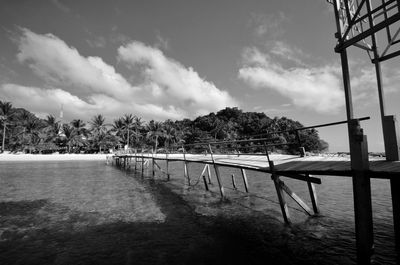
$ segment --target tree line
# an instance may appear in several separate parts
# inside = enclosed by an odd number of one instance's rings
[[[296,153],[299,145],[293,144],[300,139],[302,146],[308,151],[326,151],[329,145],[319,137],[317,130],[313,129],[301,130],[297,135],[293,130],[304,126],[299,122],[283,117],[270,118],[263,112],[244,112],[237,108],[226,108],[215,113],[197,117],[193,120],[187,119],[173,121],[168,119],[162,122],[152,120],[145,122],[141,117],[131,114],[126,114],[108,123],[103,115],[99,114],[95,115],[87,122],[80,119],[75,119],[70,122],[62,122],[52,115],[48,115],[45,119],[38,118],[30,112],[22,108],[14,108],[11,102],[0,101],[0,120],[2,145],[1,150],[8,150],[13,152],[36,153],[50,153],[54,152],[73,153],[92,153],[127,148],[144,149],[148,150],[153,148],[159,152],[170,152],[179,150],[184,144],[186,151],[197,152],[204,152],[204,146],[194,144],[199,142],[222,141],[267,137],[276,140],[283,145],[276,145],[275,150],[290,153]],[[264,147],[250,143],[217,145],[213,149],[228,152],[262,152]]]

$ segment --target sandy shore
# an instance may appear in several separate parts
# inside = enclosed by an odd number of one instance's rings
[[[102,160],[106,161],[106,157],[108,156],[112,156],[112,154],[45,154],[47,155],[39,154],[0,154],[0,161],[60,161],[83,160]]]

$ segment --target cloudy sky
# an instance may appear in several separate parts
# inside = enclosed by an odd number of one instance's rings
[[[324,0],[292,0],[217,0],[213,1],[185,0],[113,0],[85,0],[77,1],[55,0],[1,0],[0,7],[0,100],[11,101],[15,107],[23,107],[41,116],[51,114],[58,116],[63,105],[65,121],[77,118],[88,120],[95,114],[103,114],[110,121],[126,113],[131,113],[142,117],[146,120],[156,120],[192,118],[230,106],[237,106],[246,111],[265,112],[269,117],[282,116],[298,120],[306,126],[346,119],[339,56],[333,52],[335,27],[332,7]],[[363,123],[370,145],[370,151],[382,151],[383,147],[374,69],[366,54],[352,47],[349,51],[356,117],[371,116],[371,120]],[[398,114],[400,95],[396,88],[400,82],[398,60],[383,65],[385,90],[388,114]],[[346,126],[338,126],[320,130],[321,137],[330,143],[331,151],[348,151]]]

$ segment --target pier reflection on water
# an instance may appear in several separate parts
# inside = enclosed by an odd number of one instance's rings
[[[170,163],[171,180],[167,183],[165,174],[158,172],[153,180],[150,170],[144,178],[132,171],[124,172],[107,165],[103,161],[61,162],[0,162],[0,264],[232,264],[355,264],[355,244],[351,178],[322,177],[322,185],[317,186],[318,199],[322,216],[311,218],[305,215],[294,202],[288,200],[293,226],[287,226],[283,223],[273,184],[269,175],[257,172],[248,172],[250,194],[246,193],[239,177],[236,182],[237,190],[232,189],[231,174],[239,176],[240,170],[228,168],[221,169],[227,200],[221,202],[215,178],[210,192],[206,192],[202,180],[198,175],[202,168],[200,164],[189,164],[191,187],[184,180],[181,162]],[[373,202],[376,252],[375,259],[377,264],[394,264],[394,244],[389,182],[385,180],[372,180]],[[306,184],[300,181],[282,179],[303,198],[309,198]],[[159,162],[161,167],[166,165]]]

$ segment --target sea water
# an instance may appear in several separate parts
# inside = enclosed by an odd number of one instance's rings
[[[211,167],[211,178],[210,191],[206,191],[201,173],[205,165],[189,164],[189,179],[184,177],[182,162],[169,163],[170,181],[167,181],[165,162],[158,162],[163,171],[157,170],[154,179],[151,173],[151,167],[146,169],[142,177],[140,167],[135,173],[133,164],[130,170],[122,171],[101,161],[72,161],[42,162],[0,162],[0,264],[355,264],[355,241],[352,185],[350,178],[326,176],[322,177],[322,185],[316,185],[320,217],[308,217],[294,201],[287,197],[292,224],[288,226],[283,223],[274,185],[269,175],[258,172],[247,171],[250,193],[245,192],[240,170],[229,168],[221,168],[220,172],[227,199],[221,200],[215,174]],[[374,223],[375,253],[373,257],[376,264],[395,264],[393,225],[389,180],[371,180]],[[283,182],[311,206],[306,182],[282,178]],[[235,181],[236,189],[232,186],[232,177]]]

